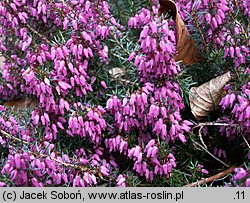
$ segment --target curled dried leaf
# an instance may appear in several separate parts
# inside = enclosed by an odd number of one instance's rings
[[[189,97],[191,110],[196,119],[199,120],[203,117],[207,116],[212,112],[218,109],[218,106],[220,101],[223,96],[223,91],[224,93],[223,87],[231,80],[231,76],[230,72],[228,72],[224,74],[213,79],[206,83],[205,83],[198,87],[191,87]]]
[[[166,15],[167,14],[174,19],[176,24],[177,42],[177,49],[178,53],[175,58],[176,62],[181,60],[184,65],[190,65],[194,64],[203,60],[203,58],[199,50],[195,45],[195,44],[186,27],[180,16],[177,8],[175,3],[171,0],[160,0],[160,5],[159,12],[160,16],[162,14]]]
[[[13,107],[15,111],[16,110],[24,110],[28,108],[34,109],[38,107],[39,105],[39,100],[37,98],[33,97],[26,97],[24,98],[20,98],[11,100],[4,103],[4,106],[7,107]]]

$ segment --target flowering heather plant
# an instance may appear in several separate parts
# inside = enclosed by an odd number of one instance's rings
[[[204,57],[204,62],[192,65],[184,65],[179,61],[175,61],[175,57],[178,53],[175,20],[166,15],[159,15],[160,1],[143,1],[139,3],[129,0],[125,0],[122,5],[113,1],[63,0],[1,0],[0,5],[0,51],[5,60],[1,68],[0,99],[0,148],[1,153],[0,168],[0,186],[67,186],[82,187],[103,185],[123,187],[128,186],[183,186],[220,170],[210,166],[206,161],[215,158],[226,166],[237,164],[241,165],[248,160],[250,126],[249,39],[249,5],[246,0],[239,3],[233,0],[193,1],[177,0],[176,4],[180,15]],[[206,128],[206,123],[201,124],[192,117],[187,99],[189,88],[196,83],[201,84],[229,70],[233,79],[225,88],[225,95],[220,102],[220,112],[214,112],[209,121],[217,123]],[[15,104],[17,98],[31,98],[36,105],[31,108],[12,108],[4,102],[11,101]],[[232,182],[244,178],[245,186],[249,186],[249,171],[239,168],[234,176]],[[223,146],[225,136],[227,145],[242,154],[242,159],[235,161],[230,155],[230,151]],[[198,139],[208,142],[207,150],[200,153]],[[206,153],[214,149],[214,154]],[[235,142],[240,137],[241,143]],[[199,131],[195,130],[202,125]]]
[[[235,172],[231,180],[232,181],[225,186],[234,187],[250,187],[250,186],[249,169],[245,169],[241,167],[239,168],[237,168],[233,171]]]
[[[180,9],[180,14],[186,19],[186,23],[190,26],[190,30],[199,45],[204,51],[206,59],[205,63],[200,65],[188,67],[188,73],[193,75],[193,79],[200,83],[204,81],[203,77],[213,77],[226,71],[230,71],[232,76],[232,81],[224,88],[226,93],[220,102],[221,110],[213,119],[225,124],[219,128],[219,133],[217,127],[209,127],[209,131],[206,131],[206,135],[212,136],[215,132],[218,146],[211,146],[211,149],[214,148],[214,155],[225,160],[229,159],[228,155],[232,155],[235,151],[243,150],[247,152],[239,156],[246,157],[245,161],[249,162],[249,143],[250,125],[249,117],[250,119],[249,74],[249,64],[250,54],[249,45],[250,41],[249,36],[249,1],[219,1],[215,0],[211,1],[183,1],[181,0],[176,2]],[[227,137],[222,141],[228,143],[236,143],[230,149],[218,139],[218,134]],[[193,73],[200,69],[205,70],[205,67],[210,68],[206,72],[199,74]],[[237,146],[238,140],[242,138],[242,147]]]

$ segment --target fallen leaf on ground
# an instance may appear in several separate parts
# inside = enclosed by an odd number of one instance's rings
[[[175,2],[174,2],[170,0],[159,0],[160,4],[159,13],[159,15],[164,14],[164,15],[168,14],[174,20],[175,20],[176,25],[177,41],[177,50],[178,52],[175,58],[175,61],[182,61],[182,64],[186,65],[190,65],[194,64],[203,60],[203,58],[199,50],[195,45],[195,44],[186,27],[183,21],[180,16],[177,8]]]
[[[7,107],[12,107],[16,110],[24,110],[28,108],[34,109],[39,106],[39,100],[37,98],[31,97],[26,97],[24,98],[20,98],[11,100],[4,103],[4,106]]]
[[[116,79],[125,75],[125,72],[122,68],[116,67],[114,69],[113,67],[110,71],[109,69],[109,74],[111,75]]]
[[[231,76],[230,72],[228,72],[224,74],[213,79],[206,83],[205,83],[198,87],[191,87],[189,97],[191,110],[196,119],[199,120],[207,116],[212,112],[218,109],[219,103],[223,96],[223,91],[224,93],[223,87],[231,80]]]

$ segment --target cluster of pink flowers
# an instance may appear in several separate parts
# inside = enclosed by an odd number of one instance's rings
[[[72,186],[91,186],[97,184],[96,176],[93,174],[87,171],[80,174],[76,171],[69,171],[72,170],[69,166],[65,171],[60,163],[71,166],[72,162],[67,155],[63,155],[62,157],[56,156],[54,152],[53,152],[45,157],[41,157],[32,153],[23,152],[22,154],[16,153],[13,155],[9,155],[7,161],[2,169],[1,174],[10,176],[10,180],[17,186],[31,186],[38,187],[54,185],[67,185],[72,183]],[[49,178],[44,175],[49,174]]]
[[[249,134],[250,132],[250,105],[249,96],[248,98],[250,91],[250,82],[244,84],[241,89],[241,94],[236,95],[234,92],[228,94],[221,100],[220,104],[224,110],[227,109],[231,109],[231,121],[227,121],[232,124],[232,126],[228,128],[224,127],[221,128],[221,132],[225,131],[225,132],[228,138],[231,134],[235,135],[239,135],[238,134],[239,129],[243,134]],[[232,127],[236,124],[237,125],[238,123],[238,126]]]
[[[10,180],[14,185],[27,186],[38,186],[61,185],[84,186],[90,186],[98,184],[96,176],[99,171],[104,176],[108,176],[109,169],[116,166],[114,161],[107,162],[100,158],[103,154],[103,147],[94,147],[93,152],[87,154],[83,148],[76,149],[74,159],[70,158],[68,154],[58,154],[57,148],[56,144],[46,141],[46,136],[40,143],[37,137],[32,133],[35,133],[24,124],[29,121],[18,122],[12,117],[8,117],[8,111],[1,106],[0,119],[0,128],[5,131],[10,133],[12,137],[0,136],[0,142],[3,147],[8,147],[9,151],[8,157],[1,171],[2,175],[10,176]],[[13,145],[7,146],[14,139],[16,141],[20,140],[24,144],[25,148],[20,147],[16,147]],[[45,174],[50,176],[48,178]],[[80,163],[81,167],[78,167]]]
[[[232,135],[235,136],[244,135],[249,136],[250,124],[250,109],[249,86],[249,62],[248,58],[250,57],[249,40],[249,31],[247,27],[249,23],[249,2],[247,1],[233,2],[229,0],[205,0],[195,1],[177,0],[176,2],[180,13],[188,27],[193,27],[196,29],[191,29],[191,32],[202,30],[203,35],[200,40],[200,47],[203,47],[204,52],[212,53],[214,51],[218,53],[222,51],[223,59],[226,63],[224,67],[218,68],[217,73],[220,74],[229,70],[232,71],[233,81],[224,88],[228,94],[224,96],[220,103],[221,108],[224,113],[217,121],[227,123],[229,125],[220,127],[220,134],[225,136],[231,139]],[[217,149],[215,146],[215,155],[222,157],[226,157],[226,151],[223,149]]]
[[[181,111],[185,107],[177,78],[181,72],[181,66],[174,59],[176,52],[176,36],[173,19],[164,19],[158,16],[159,2],[154,0],[151,10],[143,8],[129,19],[126,26],[120,25],[112,15],[108,2],[99,0],[95,1],[85,0],[56,1],[42,0],[1,0],[0,5],[0,51],[6,59],[1,69],[0,98],[5,101],[22,96],[37,99],[39,106],[19,113],[25,117],[22,121],[13,109],[8,109],[0,105],[0,146],[7,150],[0,162],[0,186],[75,186],[79,187],[94,186],[105,183],[121,187],[130,186],[129,176],[136,176],[151,183],[159,177],[164,179],[171,177],[172,169],[177,167],[175,143],[187,143],[186,137],[194,123],[182,118]],[[206,34],[201,46],[205,49],[208,44],[213,44],[208,48],[223,50],[224,60],[228,60],[234,64],[231,69],[240,70],[246,75],[250,73],[246,66],[250,52],[243,38],[238,38],[246,32],[245,27],[236,23],[234,27],[224,26],[232,16],[235,5],[230,5],[227,0],[198,1],[176,0],[177,6],[183,19],[187,19],[186,24],[197,26],[193,21],[189,20],[187,13],[207,13],[196,17]],[[116,63],[112,64],[117,58],[110,58],[116,56],[108,47],[115,43],[122,53],[125,48],[121,42],[127,38],[129,32],[138,32],[138,41],[134,41],[127,47],[134,47],[130,50],[125,50],[126,58],[120,57],[117,61],[124,60],[133,67],[133,71],[138,79],[133,89],[128,86],[125,92],[117,91],[114,77],[110,80],[108,72]],[[236,91],[232,85],[227,89],[229,94],[224,97],[220,104],[225,111],[231,109],[232,124],[240,125],[241,132],[250,133],[249,99],[250,83],[248,82]],[[237,133],[236,128],[225,127],[220,130],[229,137],[232,133]],[[238,8],[249,15],[249,4],[240,3]],[[199,171],[205,174],[209,172],[200,164]],[[124,169],[123,162],[129,163],[129,168]],[[235,179],[243,173],[238,171]],[[222,149],[219,153],[224,156]],[[224,117],[229,120],[229,116]]]
[[[242,167],[238,167],[240,168],[235,168],[234,173],[235,171],[235,173],[231,179],[231,181],[228,185],[227,183],[226,186],[241,187],[250,187],[250,175],[249,170],[246,169]]]
[[[106,140],[106,145],[113,151],[117,151],[127,156],[134,161],[134,170],[139,174],[146,177],[147,180],[153,180],[155,175],[164,175],[169,177],[172,168],[176,166],[174,155],[171,153],[165,155],[158,152],[161,147],[156,141],[158,138],[169,144],[177,139],[186,143],[185,132],[189,132],[192,123],[186,120],[181,120],[180,111],[184,106],[180,93],[178,84],[173,80],[173,76],[178,74],[180,68],[173,58],[176,52],[175,47],[175,40],[174,31],[170,29],[168,21],[164,20],[158,21],[157,8],[153,7],[153,12],[143,9],[137,14],[129,19],[128,24],[130,28],[138,28],[142,27],[139,40],[139,49],[131,53],[128,59],[130,61],[134,61],[134,64],[137,69],[141,83],[143,84],[142,88],[133,93],[129,96],[121,99],[114,95],[107,100],[107,111],[114,116],[116,131],[119,134],[129,134],[135,131],[138,133],[138,145],[129,147],[127,141],[121,140],[120,136]],[[149,143],[144,147],[142,146],[146,143]],[[165,157],[160,159],[158,157]]]
[[[3,96],[14,96],[23,93],[27,95],[34,95],[39,99],[40,105],[45,111],[38,111],[32,114],[36,116],[34,122],[41,122],[46,126],[46,135],[48,140],[52,139],[52,135],[57,133],[56,127],[63,128],[61,125],[60,117],[63,116],[73,108],[73,103],[68,96],[73,91],[76,99],[83,97],[89,92],[93,91],[92,86],[96,80],[94,75],[89,76],[88,72],[89,64],[88,60],[94,57],[94,55],[99,56],[103,61],[107,60],[108,47],[101,42],[107,38],[109,31],[113,26],[107,26],[106,22],[110,17],[109,7],[107,2],[98,1],[96,3],[88,1],[70,1],[69,4],[62,2],[55,3],[50,1],[39,1],[25,2],[14,1],[10,3],[10,7],[6,6],[7,1],[3,1],[0,5],[0,20],[4,27],[0,30],[5,39],[1,41],[1,50],[5,51],[15,44],[14,37],[18,44],[14,53],[10,54],[11,59],[17,61],[17,64],[8,59],[2,67],[2,74],[3,78],[6,82],[1,88],[1,92]],[[67,37],[57,41],[53,33],[55,29],[65,30],[69,33]],[[34,46],[37,42],[29,35],[30,31],[37,37],[43,35],[38,45]],[[41,26],[33,21],[44,21],[46,31],[42,31]],[[116,25],[115,19],[109,20]],[[24,58],[19,57],[20,54],[25,54]],[[61,8],[61,12],[58,12],[57,8]],[[57,118],[59,123],[54,123]],[[41,29],[41,33],[36,32]],[[16,70],[20,73],[16,75]],[[45,35],[47,31],[50,32]],[[25,17],[29,15],[29,18]]]
[[[79,104],[80,108],[80,112],[84,115],[84,117],[80,116],[82,115],[69,117],[68,122],[68,129],[66,130],[67,134],[71,136],[78,135],[81,137],[86,137],[87,135],[91,137],[91,140],[97,144],[100,144],[102,137],[101,139],[102,132],[106,127],[106,123],[103,117],[102,116],[105,112],[106,111],[102,108],[104,107],[99,106],[95,109],[87,108],[87,112],[84,111],[84,108],[82,104]]]
[[[249,7],[247,1],[242,1],[239,3],[233,3],[227,0],[203,0],[194,2],[190,1],[182,0],[178,0],[177,4],[180,9],[180,13],[183,19],[187,19],[187,24],[195,27],[204,31],[203,37],[205,41],[200,42],[204,48],[210,47],[213,50],[218,50],[222,49],[224,52],[224,58],[229,57],[234,63],[236,67],[244,66],[246,63],[246,58],[250,56],[250,52],[249,47],[246,46],[246,40],[248,44],[250,39],[247,39],[247,27],[244,26],[244,24],[235,19],[237,18],[237,12],[240,13],[244,13],[244,15],[249,15]],[[190,13],[194,18],[189,17],[187,13]],[[246,21],[250,19],[247,17]]]
[[[1,144],[6,147],[8,142],[12,139],[18,139],[30,143],[24,153],[22,148],[9,147],[9,155],[2,169],[2,175],[9,175],[14,185],[36,186],[57,185],[89,186],[98,184],[95,175],[99,172],[105,176],[109,175],[109,171],[113,166],[101,157],[104,151],[98,148],[102,141],[102,135],[107,126],[104,117],[105,109],[99,104],[90,106],[78,101],[92,91],[97,82],[92,66],[90,62],[96,58],[101,62],[107,61],[108,55],[108,46],[102,42],[109,36],[110,29],[116,32],[122,28],[110,14],[108,2],[98,1],[93,2],[84,0],[79,1],[59,2],[39,0],[29,1],[0,1],[0,33],[3,37],[0,41],[0,50],[4,53],[6,58],[1,74],[4,81],[0,87],[2,99],[10,99],[22,94],[35,96],[39,101],[39,108],[32,111],[28,126],[23,126],[13,117],[7,117],[7,110],[1,107],[1,129],[9,133],[14,138],[7,138],[1,135]],[[74,159],[70,158],[65,154],[61,157],[56,145],[58,135],[62,135],[72,137],[76,135],[92,143],[95,150],[89,154],[85,153],[84,149],[76,150]],[[44,126],[44,130],[39,139],[36,129],[40,128]],[[49,174],[52,178],[47,178],[44,173]],[[79,163],[83,167],[76,167]],[[112,165],[116,163],[111,160]]]

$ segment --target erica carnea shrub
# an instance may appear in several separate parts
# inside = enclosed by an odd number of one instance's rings
[[[249,173],[248,169],[247,169],[240,167],[241,168],[237,168],[233,171],[235,172],[232,178],[231,177],[231,182],[226,184],[227,187],[250,187],[250,182]]]
[[[177,55],[175,21],[166,15],[159,15],[158,10],[160,5],[158,1],[136,1],[124,0],[124,5],[113,1],[59,0],[1,0],[0,5],[0,50],[5,61],[1,69],[0,97],[2,102],[0,106],[0,137],[1,163],[0,186],[95,186],[99,185],[112,186],[135,186],[148,184],[152,186],[180,186],[199,179],[209,173],[199,162],[205,163],[206,152],[199,153],[193,144],[198,137],[198,132],[192,129],[200,125],[192,116],[188,106],[188,89],[195,84],[201,84],[227,71],[231,72],[233,79],[225,88],[225,95],[220,103],[220,112],[215,112],[209,121],[225,124],[200,129],[210,143],[209,137],[213,138],[208,150],[214,151],[214,156],[221,158],[229,165],[235,165],[234,160],[230,158],[230,149],[223,148],[222,140],[242,153],[242,158],[235,164],[241,164],[248,161],[250,125],[249,38],[249,17],[250,13],[248,0],[238,1],[229,0],[193,1],[177,0],[176,4],[182,17],[204,58],[202,63],[186,66],[173,59]],[[4,102],[21,97],[37,101],[36,107],[18,110],[4,106]],[[238,180],[243,172],[237,170],[233,180]],[[236,142],[239,137],[242,142]],[[245,186],[249,185],[247,178]]]

